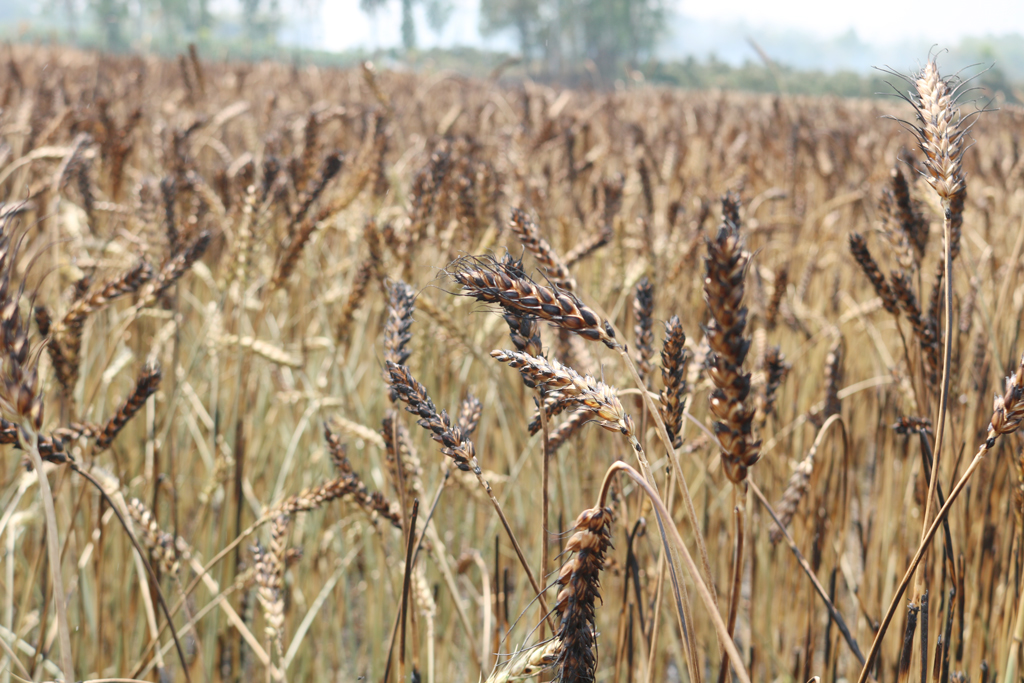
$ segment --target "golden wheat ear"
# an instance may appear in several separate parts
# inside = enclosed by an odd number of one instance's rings
[[[563,409],[569,407],[589,412],[595,417],[598,424],[608,430],[622,433],[627,436],[635,436],[635,426],[631,417],[626,414],[615,389],[589,376],[583,376],[570,367],[563,365],[556,360],[532,357],[527,354],[506,350],[493,350],[490,355],[496,360],[516,369],[535,386],[543,388],[548,393],[542,408],[551,416]],[[535,420],[530,426],[531,433],[535,433],[539,420]]]

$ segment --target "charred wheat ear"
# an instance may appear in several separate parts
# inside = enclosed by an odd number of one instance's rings
[[[58,325],[49,330],[52,334],[47,348],[50,354],[58,380],[66,392],[70,394],[78,378],[82,337],[86,321],[89,315],[101,311],[118,298],[137,292],[153,277],[153,271],[148,262],[142,260],[129,270],[108,280],[96,291],[89,295],[83,289],[78,293],[69,309]],[[83,279],[84,287],[88,287],[92,279]]]
[[[61,464],[72,460],[72,455],[65,450],[64,441],[66,437],[59,430],[50,436],[38,435],[38,448],[41,458],[46,461]],[[21,441],[24,436],[24,431],[20,426],[0,417],[0,445],[12,445],[17,449],[22,449]]]
[[[313,174],[317,158],[320,153],[320,123],[315,111],[309,111],[303,133],[303,145],[300,156],[294,159],[293,170],[293,185],[300,190],[308,185]]]
[[[49,309],[42,305],[38,305],[33,308],[33,316],[36,323],[40,335],[44,337],[49,336],[52,325],[52,317]]]
[[[381,278],[382,270],[382,255],[379,232],[375,220],[369,219],[364,226],[364,239],[369,248],[369,254],[367,258],[361,261],[352,282],[349,294],[338,317],[338,321],[335,327],[337,340],[341,343],[347,343],[350,337],[352,324],[355,314],[365,299],[371,280]]]
[[[320,224],[355,200],[356,194],[352,194],[322,203],[320,210],[314,213],[308,212],[311,205],[322,193],[330,179],[339,173],[345,157],[339,155],[332,155],[326,160],[319,179],[312,189],[310,194],[304,196],[301,210],[303,214],[296,216],[289,228],[289,236],[283,247],[272,283],[275,288],[280,288],[292,275],[304,248]],[[357,191],[362,189],[358,186]]]
[[[96,437],[94,452],[100,452],[108,448],[121,430],[144,405],[147,399],[157,391],[163,374],[158,364],[147,364],[143,369],[131,394],[127,397],[114,416],[110,418]]]
[[[940,345],[936,328],[923,315],[920,308],[909,277],[901,271],[894,271],[891,275],[892,289],[909,321],[920,344],[924,357],[924,363],[928,376],[929,386],[934,387],[938,382],[941,369],[940,350]]]
[[[665,324],[665,336],[661,353],[661,372],[663,388],[659,396],[662,416],[666,429],[674,447],[679,448],[682,444],[680,437],[684,407],[684,397],[688,392],[687,371],[690,360],[690,353],[685,347],[686,337],[678,316],[672,316]]]
[[[537,316],[505,308],[503,312],[503,317],[510,330],[509,336],[517,350],[535,356],[543,356],[540,327]],[[509,271],[524,274],[522,268],[522,261],[515,259],[507,253],[502,261]]]
[[[752,433],[753,410],[747,403],[750,386],[750,374],[743,372],[743,364],[751,342],[744,335],[747,310],[742,304],[744,293],[744,282],[749,253],[744,250],[740,234],[738,198],[728,194],[723,200],[723,222],[716,236],[707,240],[708,254],[705,260],[706,272],[704,283],[705,298],[711,318],[706,329],[706,335],[712,351],[707,361],[709,375],[716,387],[710,396],[711,411],[717,419],[714,430],[724,449],[722,455],[725,472],[732,482],[739,483],[746,478],[747,469],[758,460],[761,442],[754,439]]]
[[[573,525],[573,534],[566,543],[565,552],[576,554],[562,566],[556,583],[561,587],[554,607],[560,617],[560,625],[557,636],[562,645],[554,663],[556,680],[562,683],[586,683],[594,680],[597,660],[595,651],[596,641],[595,608],[600,596],[600,577],[611,542],[611,527],[614,515],[610,508],[592,508],[582,512]]]
[[[564,263],[569,267],[574,265],[611,241],[614,235],[615,218],[621,208],[625,179],[622,174],[618,173],[612,177],[601,181],[601,207],[599,224],[595,233],[577,243],[575,247],[565,255]]]
[[[634,358],[641,377],[646,378],[652,373],[651,359],[653,355],[653,324],[654,288],[646,276],[637,283],[634,291],[633,308],[635,342],[634,347]]]
[[[764,365],[766,380],[764,393],[759,402],[759,412],[763,419],[775,413],[775,399],[779,388],[793,366],[786,361],[784,356],[778,346],[772,346],[765,350]]]
[[[541,236],[537,227],[526,211],[518,208],[512,208],[509,226],[512,231],[520,240],[525,248],[534,256],[546,278],[550,281],[553,286],[568,292],[574,292],[576,288],[576,282],[570,273],[566,265],[546,240]]]
[[[397,397],[406,404],[406,410],[419,416],[418,424],[431,431],[433,440],[439,443],[442,454],[451,458],[458,469],[473,472],[489,498],[498,516],[537,597],[543,614],[549,615],[544,594],[529,565],[501,507],[489,484],[483,475],[476,458],[473,442],[466,437],[459,426],[453,425],[445,410],[438,413],[424,386],[413,377],[407,368],[385,360],[390,386],[395,390]]]
[[[1005,381],[1005,389],[1003,395],[995,397],[992,417],[988,428],[989,440],[991,440],[996,436],[1014,433],[1019,429],[1024,416],[1024,357],[1022,357],[1021,362],[1014,374],[1007,377]]]
[[[825,375],[825,400],[822,415],[824,420],[834,415],[841,414],[841,401],[839,397],[840,386],[843,380],[844,356],[843,340],[839,336],[832,345],[826,358]]]
[[[329,423],[324,421],[324,433],[331,459],[340,479],[345,480],[347,488],[351,489],[354,502],[370,516],[371,520],[378,514],[397,528],[401,528],[401,516],[396,507],[391,504],[379,491],[370,493],[366,486],[352,466],[347,456],[347,450],[339,435],[332,430]]]
[[[386,359],[386,370],[388,374],[388,381],[397,398],[405,403],[407,411],[419,416],[418,424],[432,432],[432,438],[441,445],[441,452],[452,459],[458,469],[479,474],[481,471],[477,462],[473,442],[464,437],[461,428],[453,424],[445,411],[438,412],[424,386],[417,381],[406,367]]]
[[[581,411],[572,414],[558,426],[551,430],[548,440],[548,447],[549,455],[557,452],[571,437],[575,435],[590,418],[590,413]]]
[[[583,303],[573,294],[555,287],[547,287],[534,283],[523,272],[487,256],[460,259],[449,266],[449,274],[462,288],[462,294],[487,303],[497,303],[506,310],[532,315],[591,341],[600,341],[610,348],[619,348],[613,328],[594,311]]]
[[[631,437],[636,436],[635,426],[630,416],[626,415],[615,390],[590,376],[584,376],[554,360],[533,357],[523,353],[505,350],[495,350],[490,353],[493,358],[518,370],[536,386],[545,389],[549,401],[556,405],[560,404],[590,412],[596,417],[598,424],[606,429]]]
[[[337,340],[341,343],[347,343],[350,338],[352,323],[356,312],[364,301],[368,288],[369,283],[374,273],[375,267],[371,260],[366,260],[360,263],[352,282],[349,294],[341,311],[338,316],[338,322],[335,327]]]
[[[16,256],[6,250],[7,240],[4,236],[0,241],[0,266],[3,270],[0,280],[0,357],[3,361],[0,371],[0,411],[21,421],[21,436],[30,436],[28,431],[37,432],[43,427],[44,407],[37,366],[38,356],[31,353],[28,330],[20,312],[19,301],[23,293],[23,285],[15,291],[10,291],[10,276]]]
[[[868,248],[864,237],[858,233],[850,233],[849,242],[851,252],[872,285],[876,293],[880,298],[886,311],[898,317],[899,311],[897,299],[895,294],[878,267]]]
[[[324,191],[331,180],[339,174],[343,166],[345,158],[340,152],[333,152],[325,157],[315,178],[310,181],[308,189],[302,193],[300,206],[293,220],[300,220],[306,216],[312,206]]]
[[[410,328],[414,320],[413,315],[415,311],[415,294],[412,288],[404,282],[398,281],[390,287],[388,316],[384,332],[384,355],[386,360],[398,365],[403,365],[408,359],[410,354],[407,345],[411,338]]]
[[[923,258],[926,250],[928,237],[928,224],[915,205],[911,198],[909,186],[905,177],[900,168],[896,166],[890,172],[890,187],[888,191],[892,197],[892,210],[905,235],[907,235],[916,253],[918,262]]]
[[[209,231],[202,231],[186,247],[182,249],[166,262],[151,283],[153,290],[147,298],[147,302],[153,302],[160,298],[204,255],[213,237]]]
[[[512,342],[518,351],[539,357],[543,355],[540,333],[540,326],[535,316],[505,309],[502,315],[509,328],[509,335]],[[523,380],[527,387],[533,388],[536,386],[524,375]]]
[[[408,430],[397,420],[398,414],[392,410],[388,410],[382,421],[381,435],[384,441],[386,453],[385,457],[387,470],[396,487],[399,488],[399,482],[404,482],[406,496],[410,493],[418,497],[422,497],[423,493],[421,477],[422,472],[421,461],[411,442]],[[400,460],[403,470],[400,476],[397,468]]]
[[[788,266],[782,266],[775,272],[775,280],[771,296],[765,314],[766,324],[769,330],[774,329],[776,325],[780,306],[788,285]]]

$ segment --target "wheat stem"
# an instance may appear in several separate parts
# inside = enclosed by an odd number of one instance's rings
[[[692,577],[697,590],[715,626],[720,642],[726,650],[735,670],[740,683],[750,683],[750,678],[743,660],[722,619],[711,591],[700,575],[698,568],[683,541],[675,524],[664,524],[674,544],[678,549]],[[626,474],[640,486],[651,501],[657,513],[667,520],[671,520],[671,516],[660,496],[650,483],[638,472],[626,463],[619,461],[612,464],[606,472],[598,499],[598,507],[602,506],[610,488],[611,479],[619,472]],[[671,552],[666,546],[665,553]]]
[[[23,426],[27,433],[21,432],[22,448],[28,453],[37,475],[43,506],[46,529],[46,541],[55,607],[57,616],[58,634],[61,647],[61,667],[67,682],[75,681],[73,660],[65,599],[65,593],[61,570],[61,556],[56,515],[51,491],[48,480],[38,448],[39,438],[37,432],[30,430],[27,419]]]
[[[630,371],[636,384],[648,407],[649,412],[653,417],[659,437],[663,443],[670,457],[693,529],[701,559],[702,566],[713,601],[717,609],[717,595],[710,567],[706,545],[700,529],[699,520],[694,507],[685,478],[682,471],[677,450],[673,446],[660,412],[654,403],[628,353],[623,346],[619,345],[617,349]],[[672,519],[670,514],[667,519]]]

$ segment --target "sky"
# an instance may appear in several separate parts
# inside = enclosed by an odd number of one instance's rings
[[[666,0],[670,10],[689,18],[725,24],[744,24],[749,30],[768,29],[794,29],[822,39],[845,34],[852,28],[863,42],[879,45],[922,39],[940,44],[952,44],[967,36],[1001,35],[1015,32],[1024,35],[1024,0],[931,0],[927,3],[898,0],[858,0],[854,2],[811,0],[699,0]],[[390,47],[400,44],[400,1],[393,0],[372,20],[359,9],[359,0],[325,0],[321,7],[321,15],[313,26],[324,49],[341,50],[356,47]],[[454,0],[455,10],[442,35],[438,36],[428,29],[422,9],[417,10],[418,43],[423,47],[462,45],[515,50],[510,36],[484,39],[478,34],[479,0]]]
[[[940,43],[951,43],[968,36],[1000,35],[1015,32],[1024,34],[1024,2],[1019,0],[931,0],[927,3],[902,0],[857,0],[853,2],[823,2],[819,0],[776,0],[770,3],[759,0],[724,0],[719,2],[688,2],[671,3],[684,14],[696,18],[732,21],[743,20],[753,27],[792,28],[802,30],[820,37],[835,37],[853,28],[860,38],[868,43],[885,44],[921,38]]]
[[[400,22],[401,22],[400,0],[392,0],[371,18],[359,9],[359,0],[325,0],[322,5],[321,24],[324,30],[323,47],[329,50],[342,50],[355,47],[381,48],[392,47],[401,44]],[[424,47],[466,45],[480,47],[492,45],[499,50],[515,50],[515,43],[510,37],[498,40],[498,45],[492,38],[484,39],[479,35],[479,0],[453,0],[454,10],[441,35],[434,34],[427,24],[425,13],[420,6],[415,7],[414,12],[418,34],[418,44]]]

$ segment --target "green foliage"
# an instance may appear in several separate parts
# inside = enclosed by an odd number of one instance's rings
[[[850,97],[870,97],[891,92],[885,78],[880,75],[863,76],[849,71],[830,73],[815,71],[799,71],[788,67],[776,65],[774,75],[771,69],[760,63],[747,62],[742,67],[735,67],[714,59],[702,62],[691,57],[684,61],[655,63],[644,69],[647,79],[657,83],[695,89],[715,88],[769,93],[779,91],[780,85],[787,94],[806,95],[830,95]]]
[[[128,48],[128,31],[126,26],[129,16],[128,0],[90,0],[89,7],[95,18],[100,29],[104,47],[109,50],[119,52]]]
[[[403,45],[407,51],[415,48],[416,42],[415,22],[413,16],[413,0],[402,0],[402,20],[401,29]]]
[[[535,47],[542,47],[545,64],[559,75],[565,75],[568,65],[589,60],[604,79],[620,77],[625,66],[632,66],[650,57],[664,26],[665,10],[661,0],[481,0],[481,32],[487,35],[511,29],[516,33],[521,54],[528,61],[535,57]]]
[[[252,45],[270,45],[274,44],[277,32],[281,25],[282,19],[278,0],[242,0],[242,24],[245,35]]]
[[[542,23],[541,18],[541,0],[481,0],[481,21],[480,30],[483,35],[492,35],[498,32],[510,29],[515,30],[519,44],[520,52],[527,61],[533,57],[533,49],[539,40]]]

